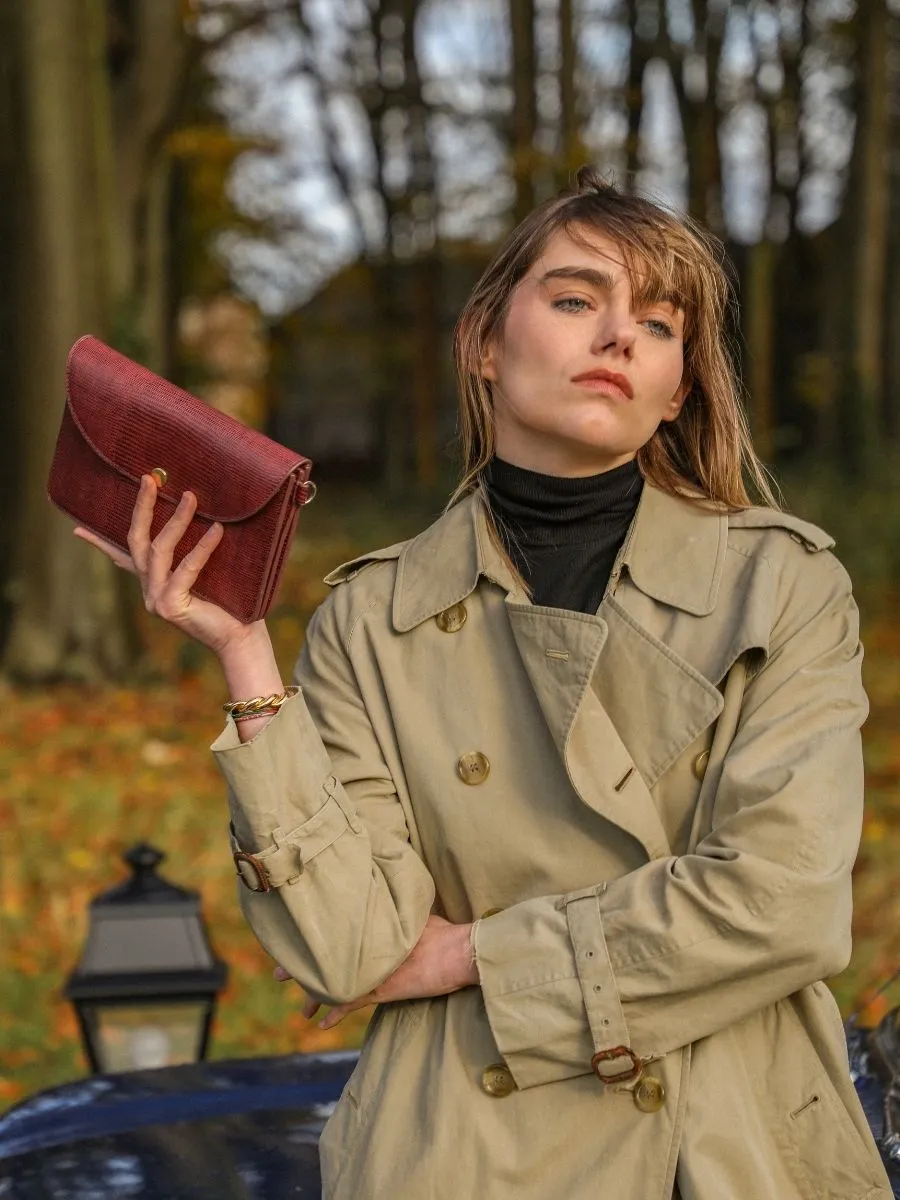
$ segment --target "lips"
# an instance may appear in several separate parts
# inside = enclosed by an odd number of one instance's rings
[[[621,391],[624,396],[629,399],[633,399],[633,388],[626,376],[621,374],[603,369],[596,369],[577,375],[571,379],[573,383],[586,385],[608,383],[612,384]]]

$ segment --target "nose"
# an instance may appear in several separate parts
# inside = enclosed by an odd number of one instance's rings
[[[602,307],[599,313],[591,347],[592,353],[597,354],[605,352],[617,353],[629,360],[633,355],[637,332],[633,316],[627,304],[611,303]]]

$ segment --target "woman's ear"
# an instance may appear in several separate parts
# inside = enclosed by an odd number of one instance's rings
[[[669,402],[667,413],[664,415],[663,420],[670,421],[674,421],[679,416],[685,401],[693,388],[693,379],[686,370],[679,387]]]
[[[496,381],[496,369],[494,360],[495,354],[494,342],[490,342],[486,347],[481,355],[480,366],[480,373],[483,378],[491,382]]]

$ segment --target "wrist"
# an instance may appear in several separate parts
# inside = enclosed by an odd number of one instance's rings
[[[457,934],[457,955],[459,963],[459,974],[462,987],[480,984],[480,982],[475,961],[473,934],[474,926],[472,922],[453,927]]]
[[[273,653],[271,641],[265,621],[261,620],[242,627],[238,632],[233,634],[221,645],[213,649],[223,669],[259,660]]]
[[[276,676],[280,679],[271,642],[265,625],[261,622],[262,627],[250,626],[242,636],[231,639],[217,651],[217,656],[226,678],[230,679],[236,676],[242,677],[249,671],[258,676],[271,677],[273,667]]]
[[[224,674],[229,700],[244,700],[260,695],[266,696],[284,691],[284,686],[265,623],[261,621],[247,627],[247,631],[238,638],[233,638],[218,652],[218,658]]]

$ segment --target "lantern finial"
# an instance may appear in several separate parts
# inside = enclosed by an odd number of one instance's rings
[[[163,852],[146,842],[140,842],[135,845],[123,855],[123,861],[129,865],[136,874],[154,871],[165,860],[166,856]]]

